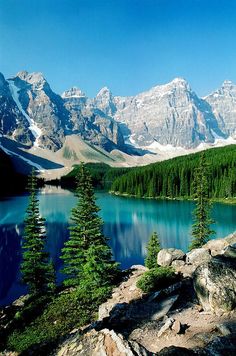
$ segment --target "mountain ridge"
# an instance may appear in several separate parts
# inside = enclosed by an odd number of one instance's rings
[[[236,85],[226,79],[221,87],[203,98],[198,97],[186,80],[182,78],[176,78],[166,84],[155,86],[148,90],[133,96],[114,96],[109,88],[103,87],[94,98],[88,98],[80,88],[73,87],[65,91],[60,95],[54,92],[41,72],[32,72],[22,71],[7,80],[0,74],[0,135],[21,144],[28,146],[30,150],[44,149],[56,152],[66,145],[66,136],[77,135],[96,150],[96,146],[108,152],[116,151],[122,153],[122,161],[128,157],[137,157],[137,161],[150,163],[148,156],[153,155],[152,161],[161,160],[163,152],[174,155],[178,153],[183,154],[206,147],[228,144],[233,142],[236,137]],[[77,155],[72,155],[71,159]]]

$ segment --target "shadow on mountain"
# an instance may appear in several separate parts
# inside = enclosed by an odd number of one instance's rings
[[[16,154],[17,155],[10,155],[16,170],[21,173],[27,174],[31,171],[32,167],[30,163],[25,161],[26,160],[30,161],[36,164],[41,166],[44,169],[57,169],[65,167],[61,164],[56,163],[47,159],[36,156],[31,153],[21,150],[24,149],[29,149],[29,146],[23,145],[25,144],[18,143],[10,139],[4,137],[0,137],[0,142],[2,146]],[[20,157],[16,156],[19,155]]]
[[[147,154],[155,155],[157,154],[149,150],[135,147],[131,145],[127,144],[124,147],[123,151],[131,156],[143,156]]]

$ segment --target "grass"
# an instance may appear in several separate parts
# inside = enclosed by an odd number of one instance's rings
[[[12,325],[5,338],[5,342],[2,346],[2,351],[6,349],[11,351],[15,351],[22,355],[27,354],[40,355],[47,354],[73,329],[78,328],[96,320],[98,307],[103,302],[110,296],[111,288],[104,287],[99,288],[95,291],[91,291],[80,289],[71,290],[60,293],[48,300],[44,299],[39,308],[39,301],[28,303],[21,311],[16,313]]]

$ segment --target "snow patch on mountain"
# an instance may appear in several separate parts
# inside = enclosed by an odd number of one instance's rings
[[[21,113],[22,113],[29,123],[29,128],[35,138],[34,145],[36,147],[40,146],[39,145],[38,141],[42,133],[42,131],[29,116],[25,111],[22,106],[19,100],[19,89],[14,83],[12,80],[8,80],[9,86],[10,92],[11,90],[12,97]]]

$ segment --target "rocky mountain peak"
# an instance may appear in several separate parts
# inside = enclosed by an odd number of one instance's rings
[[[96,96],[96,98],[103,97],[111,98],[112,96],[112,94],[109,88],[105,86],[106,87],[104,87],[100,90]]]
[[[73,87],[68,90],[63,92],[61,96],[63,97],[61,98],[84,98],[86,96],[84,92],[82,92],[82,90],[76,87]]]
[[[15,77],[9,79],[12,80],[13,80],[17,86],[19,85],[20,87],[24,86],[24,82],[26,84],[28,84],[31,86],[32,90],[39,90],[50,89],[50,87],[45,78],[41,72],[34,72],[30,73],[26,71],[20,71],[22,72],[18,72]]]
[[[230,88],[235,86],[233,82],[229,80],[225,80],[222,85],[222,87],[229,88]]]
[[[16,77],[21,78],[19,79],[25,80],[29,74],[28,72],[24,70],[25,71],[19,71],[16,75]]]

